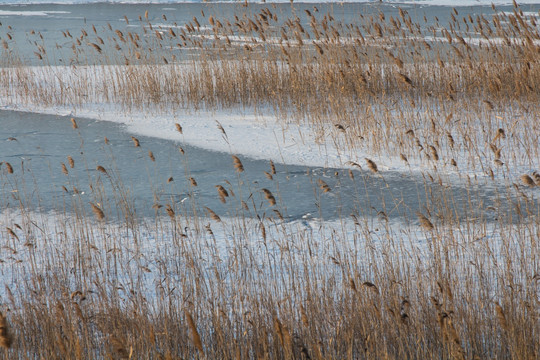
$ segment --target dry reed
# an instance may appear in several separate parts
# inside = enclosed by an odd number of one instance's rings
[[[6,349],[8,349],[11,347],[13,340],[10,333],[8,324],[7,319],[3,314],[4,313],[0,312],[0,346]]]

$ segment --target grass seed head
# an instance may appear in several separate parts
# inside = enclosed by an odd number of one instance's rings
[[[263,188],[262,191],[264,193],[265,197],[265,199],[267,199],[271,206],[277,205],[276,204],[276,200],[274,196],[273,195],[270,190]]]
[[[240,173],[244,171],[244,169],[243,165],[241,161],[237,156],[233,155],[232,156],[235,170]]]
[[[536,185],[533,179],[527,174],[522,174],[520,178],[523,183],[528,186],[532,187]]]
[[[218,194],[221,202],[224,203],[226,202],[226,197],[229,197],[229,194],[225,188],[221,185],[216,185],[215,187],[217,188]]]
[[[90,203],[93,212],[96,218],[100,221],[104,220],[105,219],[105,215],[101,208],[96,205],[92,203]]]
[[[75,163],[72,157],[70,156],[68,156],[67,159],[68,159],[68,163],[70,167],[71,168],[73,169],[75,165]]]
[[[211,219],[212,219],[217,222],[221,222],[221,219],[214,211],[207,207],[205,207],[205,208]]]
[[[378,172],[378,168],[375,162],[367,158],[365,158],[368,167],[373,173],[377,173]]]
[[[175,123],[175,127],[177,131],[181,134],[183,133],[183,130],[181,125],[177,123]]]
[[[434,230],[434,226],[432,223],[426,216],[419,212],[416,212],[416,214],[419,220],[420,224],[425,230],[430,231]]]
[[[140,143],[138,139],[132,136],[131,138],[133,142],[135,147],[140,147]]]

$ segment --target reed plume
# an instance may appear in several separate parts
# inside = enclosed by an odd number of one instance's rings
[[[230,196],[229,195],[229,194],[225,188],[221,185],[217,185],[215,186],[217,189],[219,198],[222,203],[226,203],[226,197]]]
[[[430,231],[434,230],[434,226],[430,220],[424,215],[420,212],[416,212],[416,214],[419,220],[420,224],[425,230]]]
[[[266,198],[270,204],[270,206],[272,206],[276,205],[276,200],[271,191],[265,188],[262,189],[262,190],[265,196],[265,200]]]
[[[244,169],[243,165],[241,161],[237,156],[233,155],[232,156],[235,170],[240,173],[244,171]]]
[[[138,139],[132,136],[131,138],[133,142],[135,147],[140,147],[140,143]]]
[[[171,205],[170,204],[166,204],[166,211],[170,218],[174,220],[175,218],[175,212]]]
[[[70,167],[71,168],[73,169],[75,165],[74,159],[70,156],[68,156],[67,159],[68,159],[68,163]]]
[[[4,163],[0,163],[0,165],[5,164],[7,172],[9,173],[7,174],[13,174],[14,172],[12,165],[8,162],[2,162]]]
[[[181,134],[183,134],[183,130],[181,125],[177,123],[175,123],[175,127],[177,131]]]
[[[217,222],[221,222],[221,219],[214,211],[207,207],[205,207],[205,208],[209,215],[213,220]]]
[[[326,193],[331,191],[331,189],[326,182],[325,183],[322,179],[318,179],[318,183],[320,188],[323,190],[323,193]]]
[[[271,172],[269,172],[273,175],[276,175],[276,168],[273,161],[271,159],[269,162],[271,170]]]
[[[101,221],[105,219],[105,215],[103,211],[96,205],[94,203],[90,203],[93,212],[96,218],[100,221]]]
[[[373,173],[377,173],[378,172],[378,168],[375,162],[370,159],[366,158],[365,159],[368,167]]]
[[[528,186],[532,187],[536,185],[533,179],[527,174],[522,174],[520,178],[523,183]]]
[[[10,227],[6,227],[6,229],[9,235],[18,241],[19,239],[19,238],[14,231]]]

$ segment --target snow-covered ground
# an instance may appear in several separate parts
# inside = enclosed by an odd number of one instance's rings
[[[371,153],[367,147],[350,148],[339,144],[341,135],[331,123],[323,131],[307,124],[280,119],[271,109],[236,108],[215,110],[176,108],[172,110],[162,109],[145,111],[127,110],[119,104],[89,102],[71,106],[44,105],[37,103],[28,103],[23,99],[11,95],[10,90],[6,90],[0,98],[1,109],[69,116],[114,122],[126,125],[126,130],[135,134],[176,141],[213,151],[231,153],[259,160],[271,159],[275,162],[285,164],[316,167],[351,168],[351,161],[365,166],[365,158],[373,159],[377,164],[379,171],[391,171],[417,174],[433,169],[433,164],[419,159],[410,158],[406,164],[397,153]],[[115,73],[123,71],[121,66],[96,66],[82,67],[48,66],[25,68],[30,72],[26,75],[50,91],[55,87],[68,88],[81,82],[85,89],[96,89],[92,96],[99,101],[100,84],[109,81],[115,81]],[[477,158],[481,166],[470,165],[471,156],[478,156],[463,150],[452,155],[459,165],[458,169],[448,164],[437,163],[437,173],[453,176],[459,175],[486,176],[484,165],[492,167],[501,177],[515,181],[524,173],[531,173],[540,169],[539,159],[535,159],[523,152],[511,153],[512,161],[501,160],[506,163],[504,169],[490,165],[490,160]],[[510,108],[501,112],[497,118],[513,119],[513,127],[528,116]],[[479,143],[478,154],[490,154],[489,143]],[[175,71],[190,71],[188,65],[176,65]],[[515,133],[509,134],[512,138],[523,136],[517,128]],[[183,135],[176,131],[176,122],[183,127]],[[220,131],[220,126],[225,130],[226,136]]]

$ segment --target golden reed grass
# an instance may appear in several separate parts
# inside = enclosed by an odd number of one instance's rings
[[[165,359],[188,358],[372,358],[473,358],[487,354],[494,358],[534,359],[539,352],[537,312],[533,304],[537,281],[538,218],[526,214],[537,213],[537,204],[523,196],[508,212],[503,204],[496,210],[502,214],[492,221],[465,215],[487,210],[472,200],[456,223],[453,195],[428,189],[418,194],[426,199],[425,215],[417,215],[422,228],[430,231],[438,246],[416,247],[421,237],[413,220],[403,218],[404,227],[393,228],[383,221],[396,212],[387,204],[377,217],[353,215],[353,226],[324,223],[309,228],[279,221],[289,209],[278,207],[274,195],[284,198],[278,188],[261,192],[273,207],[271,213],[253,206],[254,218],[244,217],[221,223],[222,234],[214,234],[206,219],[192,215],[205,207],[202,199],[192,214],[182,207],[160,214],[163,193],[156,189],[155,219],[131,218],[114,229],[114,223],[88,227],[84,210],[66,222],[63,214],[54,225],[35,218],[16,197],[25,192],[15,176],[0,176],[7,194],[1,204],[19,202],[23,217],[15,239],[8,230],[1,252],[2,267],[10,272],[3,306],[9,306],[12,335],[19,349],[5,352],[9,358],[76,358],[131,357]],[[384,154],[403,154],[408,162],[440,158],[437,167],[463,159],[463,164],[498,164],[495,179],[505,178],[507,167],[528,156],[533,169],[538,155],[533,121],[503,111],[509,102],[535,116],[538,100],[537,49],[527,43],[538,35],[528,15],[496,13],[491,17],[457,16],[441,34],[442,41],[416,41],[401,47],[407,36],[426,36],[404,9],[397,14],[358,15],[361,24],[342,24],[310,7],[307,24],[296,14],[285,20],[281,12],[268,8],[226,19],[214,14],[209,31],[204,17],[183,26],[160,27],[150,23],[152,11],[136,26],[117,30],[99,26],[80,36],[66,34],[66,41],[81,42],[74,49],[88,57],[97,51],[88,42],[101,47],[100,64],[113,63],[115,44],[127,53],[125,61],[134,64],[111,73],[110,101],[129,110],[144,108],[170,111],[170,106],[204,106],[208,108],[269,105],[289,118],[304,121],[345,146],[340,150],[364,150],[383,163]],[[40,103],[85,103],[80,94],[91,94],[91,85],[73,86],[78,91],[47,99],[51,88],[37,83],[25,68],[18,69],[19,97]],[[194,72],[182,71],[166,48],[168,44],[200,48]],[[479,35],[478,39],[500,37],[506,45],[486,43],[476,47],[461,30],[467,26]],[[366,175],[352,172],[349,180],[356,191],[362,191]],[[499,190],[497,197],[514,199],[520,186]],[[35,261],[33,248],[21,247],[31,239],[47,261]],[[255,39],[247,48],[234,45],[236,34]],[[357,214],[377,205],[374,193],[368,193],[374,203],[351,210]],[[264,176],[277,181],[275,166],[272,161]],[[498,304],[486,307],[485,294],[496,294]],[[540,180],[535,172],[527,174],[527,187]],[[382,172],[384,164],[378,166],[365,160],[370,172]],[[102,215],[116,211],[94,201]],[[493,256],[493,245],[501,239],[504,250]],[[109,348],[98,345],[112,333],[119,341],[109,340]],[[156,65],[164,54],[170,63],[163,69]],[[479,178],[470,176],[471,190],[481,184]],[[207,217],[220,222],[219,216],[206,207]],[[63,179],[67,190],[76,179]],[[227,182],[230,197],[237,188]],[[183,162],[189,155],[179,146]],[[497,228],[486,242],[486,231]],[[73,289],[84,289],[85,300]],[[115,86],[134,77],[138,81]],[[103,99],[90,95],[91,102]]]
[[[7,319],[3,314],[4,313],[0,312],[0,346],[4,348],[9,349],[11,346],[13,341],[9,328],[8,324]]]
[[[198,331],[195,323],[192,316],[191,315],[187,310],[185,310],[185,314],[188,324],[189,329],[191,334],[193,344],[199,352],[203,355],[204,355],[204,351],[202,343],[201,337]]]

